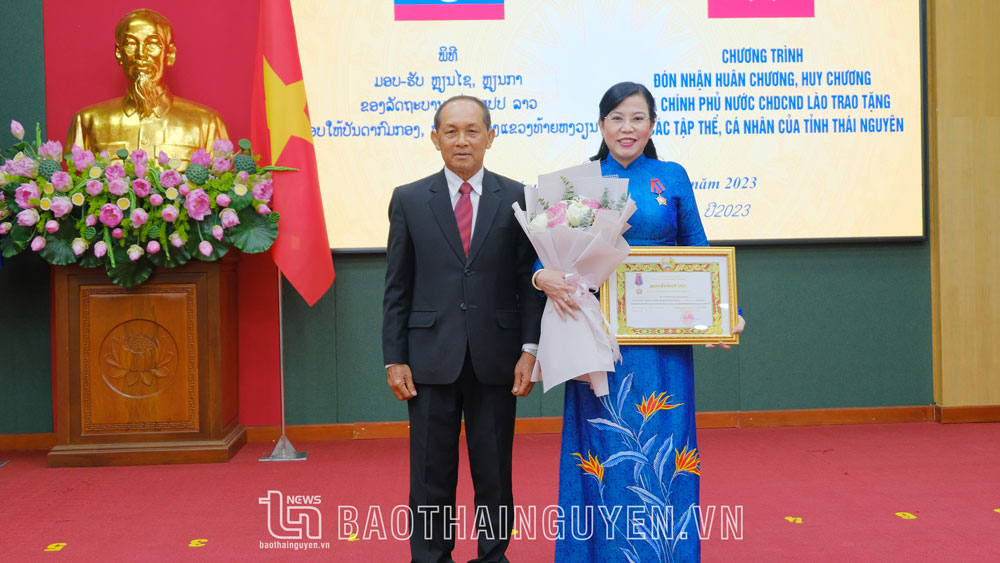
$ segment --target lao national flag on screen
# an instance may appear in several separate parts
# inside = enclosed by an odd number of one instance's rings
[[[394,21],[430,21],[453,20],[504,20],[504,4],[503,0],[394,0]]]

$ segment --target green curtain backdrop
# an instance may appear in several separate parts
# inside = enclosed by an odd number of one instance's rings
[[[802,245],[738,247],[736,259],[739,299],[749,324],[741,345],[730,350],[696,348],[696,398],[698,411],[719,411],[922,405],[932,403],[931,311],[928,242],[915,243]],[[288,419],[289,424],[339,423],[406,419],[406,406],[395,400],[386,386],[380,346],[380,321],[385,255],[336,255],[337,278],[333,289],[311,311],[286,283],[284,295],[285,355]],[[539,386],[530,397],[519,401],[518,416],[559,416],[562,411],[562,389],[543,394]]]
[[[24,253],[5,262],[0,275],[0,361],[0,434],[52,432],[52,388],[49,265],[32,253]],[[25,126],[27,138],[34,139],[35,123],[41,123],[44,139],[45,87],[41,2],[27,2],[12,0],[0,0],[0,76],[0,146],[8,146],[14,142],[9,132],[10,121],[15,118]]]

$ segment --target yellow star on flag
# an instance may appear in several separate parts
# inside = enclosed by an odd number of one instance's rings
[[[263,74],[268,128],[270,135],[271,164],[277,163],[291,136],[299,137],[312,143],[312,134],[311,125],[306,110],[306,96],[303,79],[288,85],[276,74],[265,57],[263,63]]]

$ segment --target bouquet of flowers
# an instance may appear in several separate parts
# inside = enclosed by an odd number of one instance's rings
[[[514,203],[515,216],[531,242],[545,268],[566,272],[568,281],[578,287],[573,297],[580,309],[577,319],[559,317],[550,301],[543,311],[538,353],[531,380],[543,382],[544,391],[571,379],[588,380],[597,396],[608,395],[607,374],[621,358],[615,338],[610,333],[594,292],[598,289],[628,254],[629,248],[622,235],[629,227],[627,221],[637,208],[628,195],[628,180],[601,176],[600,163],[595,162],[540,176],[537,188],[525,187],[525,211]]]
[[[24,131],[19,122],[11,121],[11,132],[19,141],[0,156],[0,252],[6,259],[29,248],[53,265],[79,264],[84,267],[105,267],[111,281],[126,288],[143,283],[151,274],[154,266],[177,267],[194,258],[209,261],[219,259],[234,245],[245,253],[265,252],[276,239],[279,215],[269,209],[273,191],[270,171],[290,169],[278,167],[258,167],[250,152],[249,140],[240,140],[238,152],[229,140],[215,140],[211,152],[201,149],[192,154],[188,165],[161,152],[154,160],[142,150],[120,150],[114,155],[94,153],[75,145],[65,156],[60,141],[41,142],[37,125],[34,145],[23,141]]]

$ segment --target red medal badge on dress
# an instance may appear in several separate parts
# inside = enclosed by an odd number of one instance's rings
[[[653,178],[655,179],[650,180],[650,190],[652,194],[656,197],[657,202],[661,205],[666,205],[667,200],[661,195],[664,190],[664,187],[661,182],[658,178]]]

